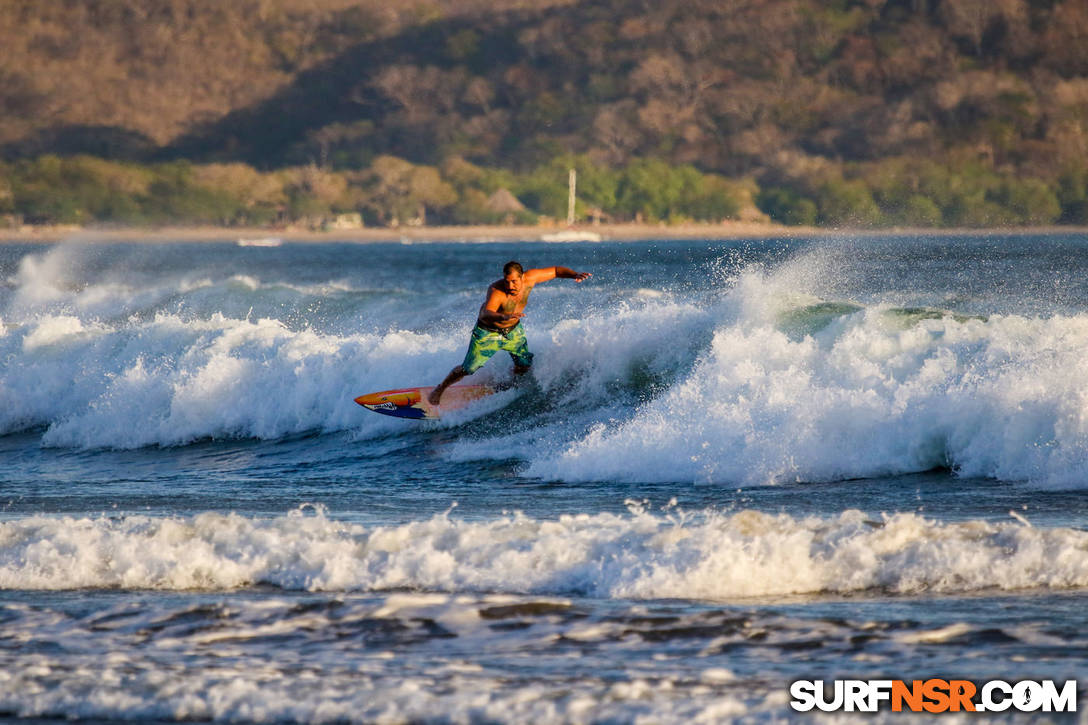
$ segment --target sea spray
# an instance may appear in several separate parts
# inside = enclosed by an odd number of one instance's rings
[[[832,312],[795,294],[783,298],[750,277],[735,289],[743,314],[716,324],[710,349],[694,363],[691,373],[618,425],[598,425],[556,454],[534,456],[529,475],[570,480],[692,481],[752,484],[884,476],[947,467],[963,475],[1034,481],[1058,487],[1084,486],[1088,460],[1088,418],[1082,415],[1088,400],[1088,315],[1029,318],[1018,316],[967,317],[934,310],[906,310],[885,304],[868,307],[840,305]],[[815,308],[804,335],[795,334],[803,310]]]

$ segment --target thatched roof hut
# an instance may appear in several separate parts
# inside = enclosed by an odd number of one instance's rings
[[[511,214],[525,211],[526,207],[506,188],[500,188],[489,197],[485,205],[488,210],[497,213]]]

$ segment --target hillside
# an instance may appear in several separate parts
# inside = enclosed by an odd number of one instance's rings
[[[496,172],[478,190],[534,185],[522,178],[571,158],[622,185],[635,164],[646,173],[687,168],[748,184],[764,210],[785,221],[833,223],[991,224],[1088,221],[1085,186],[1088,151],[1088,5],[1079,0],[595,0],[591,2],[384,2],[352,0],[114,0],[12,0],[0,6],[0,148],[8,159],[77,153],[149,163],[187,159],[200,164],[242,162],[262,172],[309,165],[365,189],[373,186],[374,161],[389,157],[436,170],[454,193],[463,194],[450,163]],[[612,191],[591,202],[611,213],[631,216]],[[523,188],[518,197],[537,213],[552,213],[551,207]],[[441,215],[452,203],[425,202]]]
[[[191,127],[261,101],[295,81],[300,73],[355,46],[398,34],[405,28],[480,10],[482,6],[517,7],[526,0],[499,0],[495,4],[472,0],[435,0],[427,2],[385,2],[375,0],[142,0],[6,0],[0,4],[0,108],[0,144],[7,145],[8,155],[90,143],[96,130],[105,138],[132,139],[134,146],[118,148],[126,154],[167,143]]]

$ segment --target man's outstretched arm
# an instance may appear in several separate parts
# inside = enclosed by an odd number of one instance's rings
[[[532,284],[535,284],[557,278],[573,279],[577,282],[581,282],[593,275],[587,272],[577,272],[567,267],[555,266],[556,267],[533,269],[528,271],[524,274]]]

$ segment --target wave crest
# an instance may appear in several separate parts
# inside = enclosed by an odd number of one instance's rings
[[[964,317],[933,310],[822,304],[775,295],[773,288],[748,281],[738,285],[742,313],[716,322],[711,348],[697,359],[688,375],[619,424],[598,425],[556,452],[534,458],[528,473],[545,478],[571,480],[697,481],[754,485],[787,481],[821,481],[900,474],[947,467],[964,476],[1044,482],[1054,487],[1083,485],[1088,456],[1088,315],[1027,318],[1018,316]]]
[[[873,589],[896,593],[961,593],[992,589],[1088,587],[1088,533],[1065,528],[1040,529],[1017,523],[966,522],[942,524],[907,512],[874,520],[853,509],[829,518],[772,515],[750,510],[729,514],[714,511],[653,513],[633,504],[629,514],[566,515],[552,521],[513,514],[483,521],[464,521],[444,515],[397,526],[368,527],[333,520],[319,507],[268,520],[210,512],[187,518],[64,518],[34,517],[0,524],[0,587],[26,589],[123,588],[130,589],[226,589],[267,584],[291,590],[376,591],[396,589],[570,595],[607,598],[720,600],[745,597],[858,592]]]

